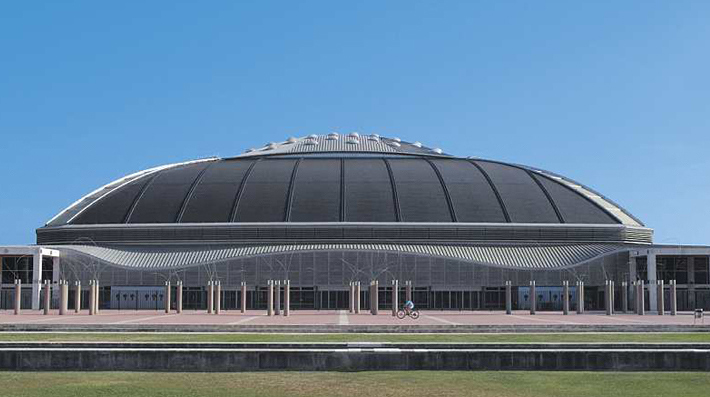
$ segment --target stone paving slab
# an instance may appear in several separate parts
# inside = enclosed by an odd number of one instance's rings
[[[456,326],[476,325],[485,326],[546,325],[550,326],[561,325],[581,326],[588,325],[693,325],[697,323],[690,312],[672,316],[621,314],[607,316],[603,313],[592,313],[563,315],[559,312],[538,312],[535,316],[526,311],[517,311],[510,315],[499,312],[422,311],[419,319],[415,320],[408,318],[400,320],[392,316],[390,311],[382,311],[376,316],[369,313],[351,314],[346,311],[292,311],[290,317],[278,316],[267,316],[264,311],[249,311],[244,314],[237,311],[224,311],[220,315],[208,314],[202,311],[186,311],[181,314],[150,310],[132,311],[104,310],[97,315],[88,315],[87,311],[60,316],[56,310],[46,316],[40,312],[27,310],[16,316],[10,311],[0,311],[0,325],[25,324],[89,325],[94,324],[126,325],[131,324],[158,325],[285,325],[293,326],[308,325],[345,325],[366,326],[370,325],[419,326],[445,325]]]
[[[98,315],[90,315],[85,311],[61,316],[54,310],[48,316],[36,311],[24,311],[18,316],[9,311],[0,311],[0,331],[11,332],[238,332],[257,333],[261,332],[282,333],[494,333],[559,332],[710,332],[710,324],[695,323],[691,313],[684,313],[674,316],[619,314],[607,317],[604,313],[571,314],[566,316],[559,312],[539,312],[535,316],[526,311],[515,312],[511,315],[499,312],[422,311],[419,320],[407,318],[400,320],[392,316],[390,311],[383,311],[375,316],[368,313],[351,314],[346,311],[292,311],[292,316],[267,316],[264,311],[250,311],[244,314],[237,311],[226,311],[219,315],[211,315],[201,311],[186,311],[181,314],[150,310],[140,311],[104,310]]]

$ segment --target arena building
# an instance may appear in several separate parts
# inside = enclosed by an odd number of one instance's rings
[[[265,308],[267,280],[290,280],[292,309],[347,309],[349,283],[379,281],[379,304],[384,308],[391,304],[391,280],[412,282],[415,305],[424,309],[487,310],[504,308],[504,282],[512,281],[515,308],[527,307],[530,282],[536,280],[539,310],[560,310],[562,283],[584,281],[587,310],[602,309],[605,280],[616,281],[616,294],[621,296],[622,283],[642,279],[652,284],[659,279],[677,281],[679,309],[710,308],[709,247],[653,245],[653,230],[611,200],[584,185],[561,175],[532,167],[483,159],[455,157],[435,148],[376,135],[330,133],[274,142],[232,158],[210,158],[157,167],[126,176],[82,197],[37,230],[37,246],[2,247],[2,307],[11,308],[13,297],[9,290],[16,278],[23,282],[23,307],[40,308],[42,280],[80,282],[86,287],[90,279],[99,279],[102,309],[163,308],[163,286],[167,280],[184,283],[184,308],[205,308],[207,281],[220,280],[224,310],[240,307],[239,287],[247,283],[247,308]],[[648,288],[647,310],[656,310],[655,288]],[[360,299],[366,308],[370,302],[364,290]]]

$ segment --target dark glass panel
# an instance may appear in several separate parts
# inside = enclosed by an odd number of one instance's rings
[[[451,222],[452,218],[442,185],[431,165],[425,159],[389,159],[396,187],[401,213],[401,221],[406,222]]]
[[[174,223],[191,187],[202,170],[210,164],[210,162],[203,162],[165,170],[158,174],[139,199],[133,212],[130,216],[128,223],[136,224],[145,223]]]
[[[290,159],[286,160],[278,159],[265,159],[255,164],[242,193],[238,206],[236,222],[283,222],[285,218],[286,200],[293,170],[296,160]]]
[[[385,163],[380,159],[346,159],[345,164],[345,202],[346,222],[392,222],[396,221],[391,181]]]
[[[489,183],[478,169],[468,161],[462,160],[437,159],[433,161],[447,186],[456,215],[459,222],[506,222],[502,208]]]
[[[559,220],[550,202],[535,181],[522,169],[502,164],[484,161],[476,161],[489,176],[497,189],[513,223],[559,223]]]
[[[290,221],[295,222],[336,222],[340,220],[340,183],[341,161],[337,159],[303,159],[299,165],[295,181],[291,206]]]
[[[184,212],[181,222],[185,223],[196,222],[231,222],[230,218],[238,190],[246,173],[253,161],[249,160],[225,160],[212,165],[204,174],[193,192]]]

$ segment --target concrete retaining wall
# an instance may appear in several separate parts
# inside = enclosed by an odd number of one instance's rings
[[[414,349],[380,348],[319,349],[137,349],[125,348],[113,349],[105,348],[2,348],[0,352],[0,370],[23,371],[174,371],[197,372],[282,371],[350,371],[393,370],[539,370],[632,371],[710,371],[710,350],[686,349],[593,349]]]

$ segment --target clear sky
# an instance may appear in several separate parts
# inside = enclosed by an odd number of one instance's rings
[[[656,243],[710,244],[710,2],[704,1],[524,1],[407,1],[263,1],[185,2],[5,1],[0,6],[0,245],[34,243],[34,230],[81,196],[121,176],[153,166],[214,155],[229,156],[270,141],[329,131],[375,133],[423,143],[456,155],[481,157],[526,164],[557,172],[591,186],[622,205],[656,231]]]

